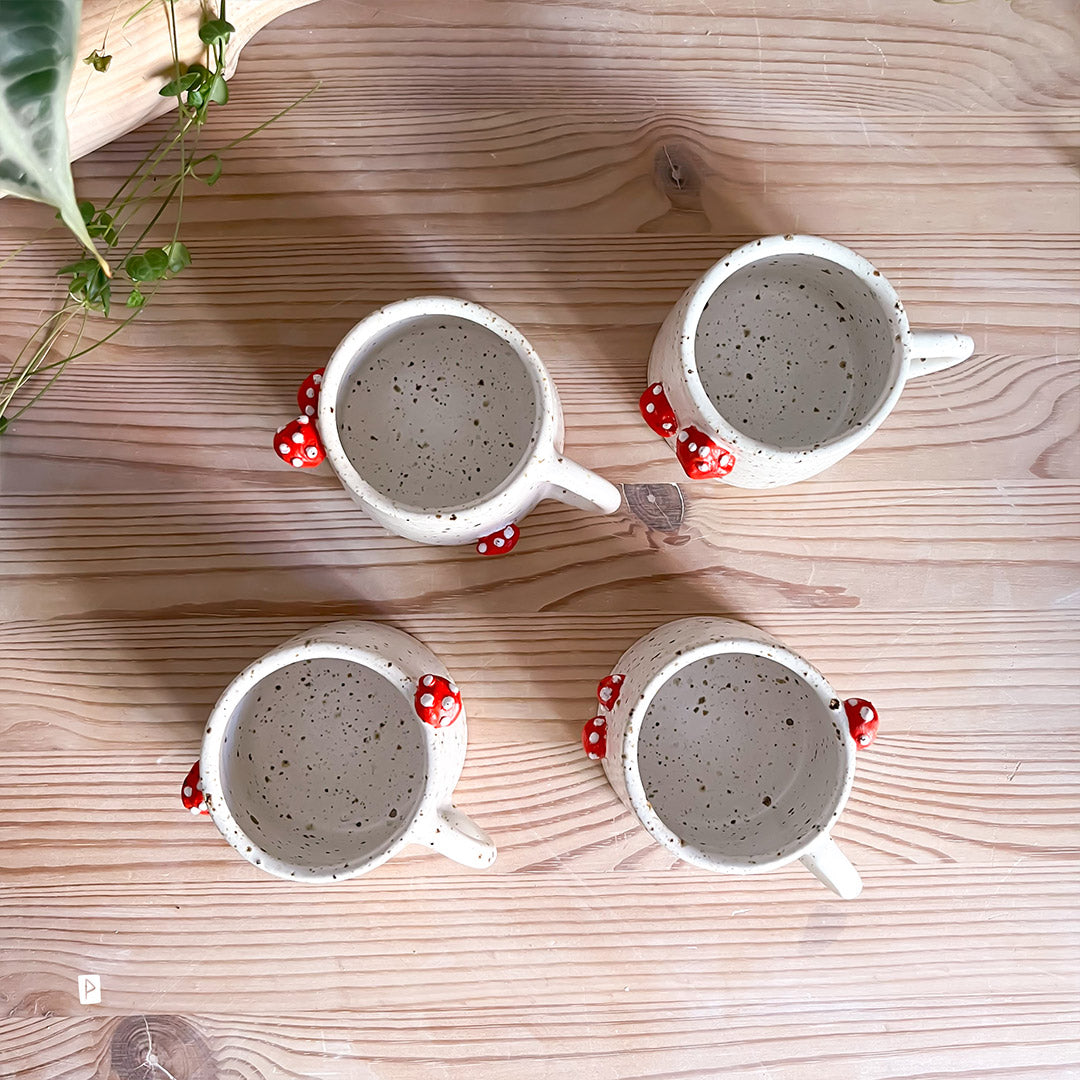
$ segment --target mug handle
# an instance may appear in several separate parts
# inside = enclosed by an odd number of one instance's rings
[[[862,892],[862,883],[858,872],[829,835],[825,833],[799,860],[815,877],[842,899],[854,899]]]
[[[974,353],[975,343],[969,335],[955,332],[929,331],[913,331],[909,374],[909,378],[930,374],[950,368],[968,359]]]
[[[621,506],[622,497],[619,489],[598,475],[573,461],[557,454],[548,469],[546,480],[551,497],[582,510],[607,514],[613,513]]]
[[[437,811],[433,833],[428,842],[433,849],[451,860],[472,868],[490,866],[496,858],[497,850],[490,836],[466,815],[450,804]]]

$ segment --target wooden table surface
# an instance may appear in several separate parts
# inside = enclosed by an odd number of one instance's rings
[[[0,1077],[27,1080],[523,1078],[1064,1078],[1080,1071],[1078,558],[1078,19],[1072,0],[876,0],[537,2],[326,0],[269,26],[244,52],[229,108],[215,115],[205,145],[233,138],[321,80],[316,96],[230,157],[222,181],[188,200],[186,237],[195,261],[131,330],[67,374],[3,440],[0,623]],[[684,482],[682,522],[624,510],[608,520],[547,502],[528,519],[518,551],[498,562],[401,541],[364,519],[328,471],[293,473],[272,456],[269,433],[293,413],[295,387],[354,322],[385,301],[435,291],[481,301],[519,325],[551,367],[566,403],[568,451],[626,489],[639,508],[682,474],[635,412],[652,337],[678,293],[723,252],[753,236],[801,230],[858,248],[894,280],[916,327],[965,330],[977,341],[973,361],[911,386],[887,424],[857,453],[818,479],[771,493]],[[313,889],[266,878],[178,803],[178,789],[217,693],[248,661],[303,627],[351,616],[385,619],[419,637],[442,656],[467,692],[471,750],[456,798],[498,841],[496,866],[476,873],[417,850],[352,883]],[[884,718],[836,834],[865,877],[860,900],[839,902],[798,866],[746,881],[681,866],[650,842],[579,747],[598,676],[645,630],[684,613],[724,613],[756,623],[811,659],[842,692],[871,696]],[[0,272],[5,355],[37,319],[69,248],[57,232]],[[153,136],[142,130],[80,162],[76,184],[90,198],[110,192]],[[48,210],[9,200],[0,205],[4,250],[52,222]],[[79,1005],[78,975],[100,975],[101,1004]]]

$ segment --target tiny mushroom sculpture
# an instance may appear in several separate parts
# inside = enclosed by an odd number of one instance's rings
[[[857,750],[865,749],[874,741],[879,727],[879,717],[877,711],[869,701],[859,698],[849,698],[844,702],[844,707],[852,737],[855,741]]]
[[[297,395],[298,406],[301,414],[312,417],[317,413],[322,380],[325,368],[321,368],[308,376],[299,387]]]
[[[641,396],[639,402],[640,412],[647,425],[657,434],[666,439],[675,436],[678,425],[676,416],[664,392],[662,383],[657,382],[649,386]]]
[[[601,759],[606,756],[606,717],[598,715],[586,722],[583,730],[582,739],[583,747],[588,757],[593,760]]]
[[[302,415],[276,432],[274,438],[275,451],[281,459],[296,468],[314,467],[322,463],[325,457],[325,452],[316,427],[308,416]]]
[[[735,464],[735,457],[733,453],[716,444],[711,438],[693,425],[679,432],[676,444],[676,455],[686,474],[692,479],[704,479],[724,476],[731,472]]]
[[[200,776],[200,764],[197,760],[185,778],[182,787],[182,805],[193,814],[208,814],[209,810],[206,806],[203,794],[203,786]]]
[[[476,544],[476,551],[482,556],[491,556],[505,554],[511,551],[516,545],[520,537],[520,530],[516,524],[511,523],[503,529],[495,533],[480,538]]]
[[[626,677],[622,674],[613,674],[602,679],[598,685],[597,697],[601,707],[610,711],[618,700],[622,684]]]
[[[443,676],[432,674],[426,674],[419,681],[415,697],[415,710],[422,721],[437,729],[450,726],[458,717],[462,709],[461,697],[457,686]]]

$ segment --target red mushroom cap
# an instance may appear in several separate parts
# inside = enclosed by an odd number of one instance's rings
[[[325,452],[315,425],[308,416],[300,416],[277,431],[274,437],[274,450],[281,459],[296,468],[317,467],[325,459]]]
[[[454,723],[462,711],[461,697],[458,688],[454,683],[442,676],[433,674],[425,674],[419,681],[415,696],[415,710],[422,721],[437,729],[447,727]]]
[[[487,557],[507,554],[515,547],[520,537],[520,530],[516,524],[511,523],[501,530],[492,534],[480,538],[475,545],[477,553]]]
[[[663,389],[662,383],[658,382],[649,386],[639,399],[639,410],[647,425],[657,434],[666,439],[674,436],[678,429],[677,419]]]
[[[625,679],[625,674],[613,674],[602,679],[598,685],[597,697],[601,707],[610,711],[617,702],[621,690],[621,686]]]
[[[209,810],[204,803],[203,786],[200,776],[200,764],[197,759],[183,782],[181,794],[183,806],[194,814],[208,814]]]
[[[297,399],[300,413],[309,417],[313,417],[317,413],[322,380],[325,369],[321,368],[311,374],[303,381],[298,390]]]
[[[731,472],[735,464],[735,455],[730,451],[718,445],[707,435],[695,427],[691,426],[679,432],[676,444],[676,455],[685,472],[690,478],[699,479],[722,477]]]
[[[607,722],[605,717],[598,715],[586,722],[583,729],[582,740],[583,747],[588,757],[594,760],[601,759],[606,756],[606,743],[607,737],[606,726]]]
[[[848,698],[843,705],[848,721],[850,733],[855,741],[857,750],[865,749],[874,741],[879,727],[879,717],[876,709],[868,700],[859,698]]]

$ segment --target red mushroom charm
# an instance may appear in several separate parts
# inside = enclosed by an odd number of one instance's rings
[[[274,437],[274,449],[281,459],[296,468],[316,467],[324,460],[325,452],[316,428],[308,416],[302,415],[277,431]]]
[[[582,741],[583,747],[588,757],[593,760],[603,759],[606,755],[606,726],[607,722],[605,717],[598,715],[586,722],[583,730]]]
[[[489,557],[509,553],[516,545],[520,537],[520,530],[516,524],[511,523],[500,531],[480,538],[476,544],[476,551],[481,555]]]
[[[663,389],[662,383],[658,382],[649,386],[639,399],[639,410],[647,425],[657,434],[666,439],[675,436],[678,426],[677,419]]]
[[[425,674],[419,681],[415,697],[415,707],[417,714],[423,722],[437,729],[451,726],[460,714],[462,709],[461,697],[457,686],[443,676],[432,674]]]
[[[869,701],[859,698],[848,698],[843,705],[848,721],[850,733],[855,741],[857,750],[866,749],[874,740],[878,731],[879,719],[877,711]]]
[[[321,368],[308,376],[299,387],[297,398],[300,413],[309,417],[313,417],[317,413],[322,380],[325,369]]]
[[[203,786],[200,776],[200,764],[197,760],[187,775],[182,786],[182,805],[194,815],[210,813],[204,801]]]
[[[625,679],[625,674],[613,674],[602,679],[598,685],[597,697],[601,707],[610,711],[616,703],[620,694],[621,686]]]
[[[686,474],[693,479],[702,479],[722,477],[731,472],[735,464],[735,457],[732,452],[716,444],[710,437],[695,427],[691,426],[679,432],[676,444],[676,455]]]

